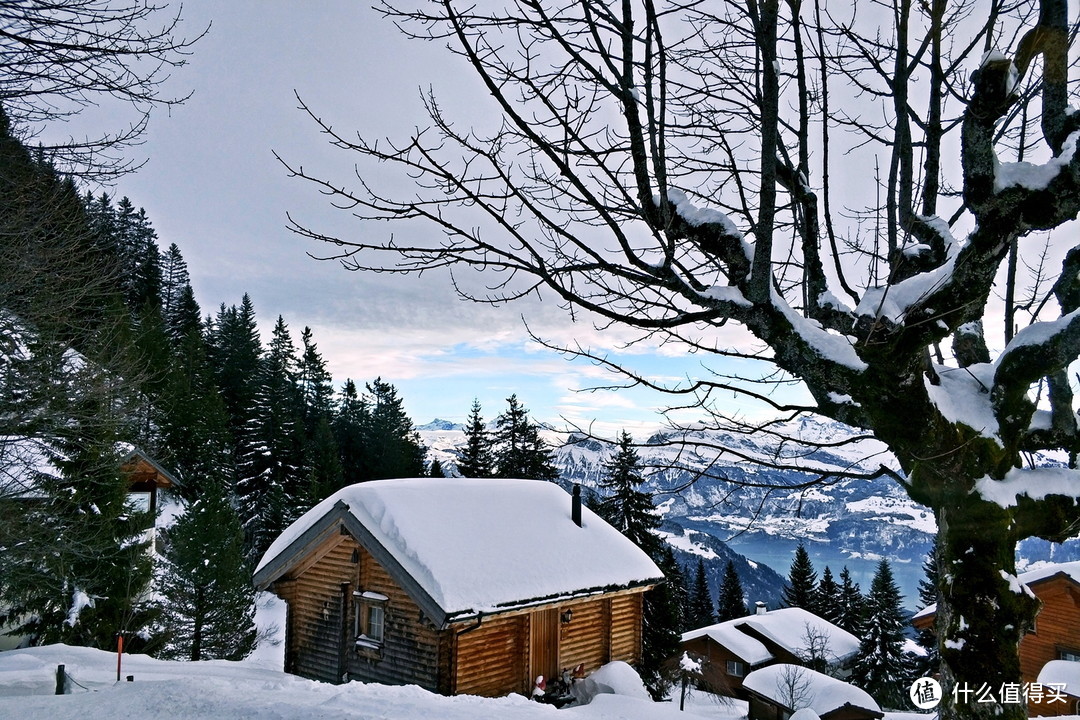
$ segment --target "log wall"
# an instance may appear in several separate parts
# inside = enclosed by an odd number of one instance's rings
[[[573,669],[579,664],[584,664],[586,673],[591,673],[612,659],[611,652],[611,635],[609,631],[611,616],[611,601],[606,599],[598,599],[589,602],[568,606],[573,613],[571,623],[560,624],[559,663],[560,669]]]
[[[350,679],[389,684],[415,684],[432,691],[440,691],[438,674],[440,646],[440,634],[422,614],[419,607],[366,550],[360,547],[360,562],[357,590],[361,592],[376,592],[388,597],[385,612],[384,641],[380,652],[354,646],[349,651],[348,671]],[[352,627],[350,615],[350,635]]]
[[[351,562],[352,549],[357,546],[346,538],[336,537],[327,541],[315,554],[316,559],[293,578],[275,584],[275,592],[288,602],[287,624],[286,671],[305,677],[333,683],[341,682],[344,669],[345,641],[344,637],[345,623],[349,610],[347,601],[343,603],[342,583],[351,584],[355,578],[355,566]]]
[[[614,597],[611,601],[611,660],[622,660],[633,665],[641,661],[642,628],[642,605],[643,593],[638,592],[631,594]]]
[[[471,694],[492,697],[502,696],[516,692],[525,692],[527,679],[527,658],[528,616],[519,615],[510,617],[485,620],[475,630],[467,630],[456,637],[456,668],[453,692],[457,694]]]

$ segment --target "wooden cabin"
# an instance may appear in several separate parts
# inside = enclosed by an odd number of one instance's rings
[[[1026,683],[1037,683],[1041,672],[1048,663],[1055,660],[1080,661],[1080,561],[1050,565],[1021,574],[1017,578],[1034,593],[1041,603],[1035,622],[1035,627],[1021,639],[1019,650],[1022,680]],[[1044,698],[1042,702],[1028,702],[1031,717],[1080,714],[1080,709],[1075,702]],[[911,622],[920,630],[933,627],[937,606],[931,606],[916,613]]]
[[[663,580],[661,572],[641,550],[554,483],[530,480],[426,478],[366,482],[346,488],[309,511],[275,541],[259,564],[254,577],[257,588],[271,590],[287,602],[285,671],[332,683],[354,680],[392,684],[415,684],[438,693],[495,696],[530,692],[537,676],[550,677],[581,664],[586,674],[615,659],[635,664],[641,657],[642,593]]]
[[[769,611],[759,602],[755,614],[686,632],[682,635],[681,650],[701,662],[702,688],[717,694],[745,698],[742,688],[745,677],[756,669],[779,663],[802,665],[820,665],[819,669],[828,668],[831,674],[842,677],[849,674],[848,666],[858,651],[860,641],[849,632],[801,608],[785,608]]]
[[[745,677],[743,688],[748,698],[748,720],[789,720],[794,713],[804,708],[810,709],[822,720],[881,720],[884,715],[876,702],[867,692],[838,679],[799,665],[780,663],[753,671]]]

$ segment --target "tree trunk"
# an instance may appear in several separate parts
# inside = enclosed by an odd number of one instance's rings
[[[966,718],[1022,719],[1027,717],[1026,704],[1002,703],[1003,687],[1015,687],[1022,684],[1019,662],[1019,641],[1033,625],[1039,602],[1022,590],[1015,578],[1015,557],[1017,538],[1011,529],[1012,523],[1009,511],[966,491],[955,493],[952,502],[942,503],[936,510],[938,534],[939,599],[935,624],[941,656],[941,675],[944,697],[939,708],[941,719]]]

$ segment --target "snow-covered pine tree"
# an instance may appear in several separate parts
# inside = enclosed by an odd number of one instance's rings
[[[714,605],[711,595],[703,559],[699,557],[694,571],[694,575],[689,592],[689,602],[690,616],[686,619],[693,629],[705,627],[715,623]]]
[[[681,639],[680,630],[685,624],[683,612],[687,594],[684,574],[670,546],[665,543],[660,543],[654,560],[665,577],[665,582],[645,593],[643,598],[642,633],[642,659],[638,668],[640,676],[654,699],[659,700],[666,697],[674,680],[668,661],[678,653]]]
[[[528,411],[513,394],[507,399],[508,409],[497,417],[493,451],[496,477],[505,478],[536,479],[555,480],[560,476],[553,462],[552,450],[540,435],[539,426],[528,419]]]
[[[717,607],[717,622],[723,622],[743,617],[749,614],[745,599],[745,594],[733,562],[729,559],[726,564],[719,592]]]
[[[238,466],[242,464],[242,458],[253,453],[252,421],[255,417],[263,349],[256,322],[254,307],[249,295],[245,294],[240,305],[227,308],[222,303],[212,330],[210,346],[210,356],[216,371],[218,387],[226,409],[230,432],[233,439],[233,461]]]
[[[219,477],[205,481],[202,496],[191,504],[170,529],[158,582],[161,613],[157,639],[163,643],[157,655],[169,659],[197,660],[212,659],[241,660],[254,649],[257,633],[254,622],[255,592],[251,582],[250,568],[244,559],[244,537],[239,518]]]
[[[826,565],[816,589],[816,596],[819,616],[835,624],[838,623],[841,613],[841,587],[836,582],[830,568]]]
[[[852,681],[872,695],[883,708],[897,710],[904,709],[909,705],[907,691],[913,677],[913,665],[904,650],[906,620],[902,611],[902,597],[893,577],[889,562],[883,558],[878,565],[865,603],[864,624],[859,651],[852,673]]]
[[[602,496],[598,509],[600,515],[623,534],[657,561],[660,540],[656,533],[660,526],[660,519],[656,514],[651,495],[640,490],[643,481],[641,459],[633,445],[633,437],[623,429],[619,436],[615,453],[605,465],[603,475],[598,483]]]
[[[478,478],[494,477],[493,441],[486,427],[481,414],[481,405],[478,399],[474,399],[465,428],[466,443],[458,452],[457,468],[461,477]]]
[[[650,495],[640,489],[643,482],[641,460],[633,444],[633,437],[624,430],[620,434],[615,452],[605,465],[599,488],[603,496],[595,504],[595,511],[651,557],[665,575],[666,582],[645,593],[643,611],[643,654],[640,666],[642,677],[654,698],[663,697],[672,680],[664,670],[666,661],[676,654],[679,647],[685,589],[681,572],[671,549],[657,534],[660,524]]]
[[[278,316],[266,354],[260,364],[253,416],[246,430],[247,446],[245,455],[239,458],[237,492],[241,517],[244,523],[250,550],[249,558],[256,561],[269,545],[301,512],[303,498],[307,497],[303,464],[302,398],[297,382],[297,364],[296,349],[284,320]]]
[[[62,403],[67,420],[49,429],[41,443],[54,469],[38,474],[34,482],[35,502],[22,504],[14,518],[24,532],[20,541],[7,544],[0,562],[0,592],[6,612],[22,623],[15,632],[32,636],[38,644],[59,643],[107,648],[115,646],[115,634],[122,632],[130,639],[139,634],[150,620],[150,610],[142,599],[151,577],[151,561],[144,535],[153,520],[129,502],[127,479],[121,475],[118,445],[124,434],[119,419],[125,416],[111,375],[91,362],[75,360],[63,346],[50,350],[38,344],[33,350],[36,357],[51,353],[57,366],[47,387],[39,387],[41,406],[50,401]]]
[[[865,599],[861,593],[859,585],[852,580],[849,569],[845,565],[840,574],[840,582],[839,611],[835,623],[842,628],[857,636],[861,634],[863,626]]]
[[[785,606],[802,608],[818,615],[817,588],[818,577],[804,545],[801,541],[796,549],[782,597]]]

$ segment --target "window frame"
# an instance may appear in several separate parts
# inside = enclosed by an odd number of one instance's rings
[[[354,591],[353,596],[353,624],[354,644],[358,654],[380,658],[386,638],[386,626],[389,597],[381,593],[370,591]],[[377,633],[372,632],[377,629]]]

